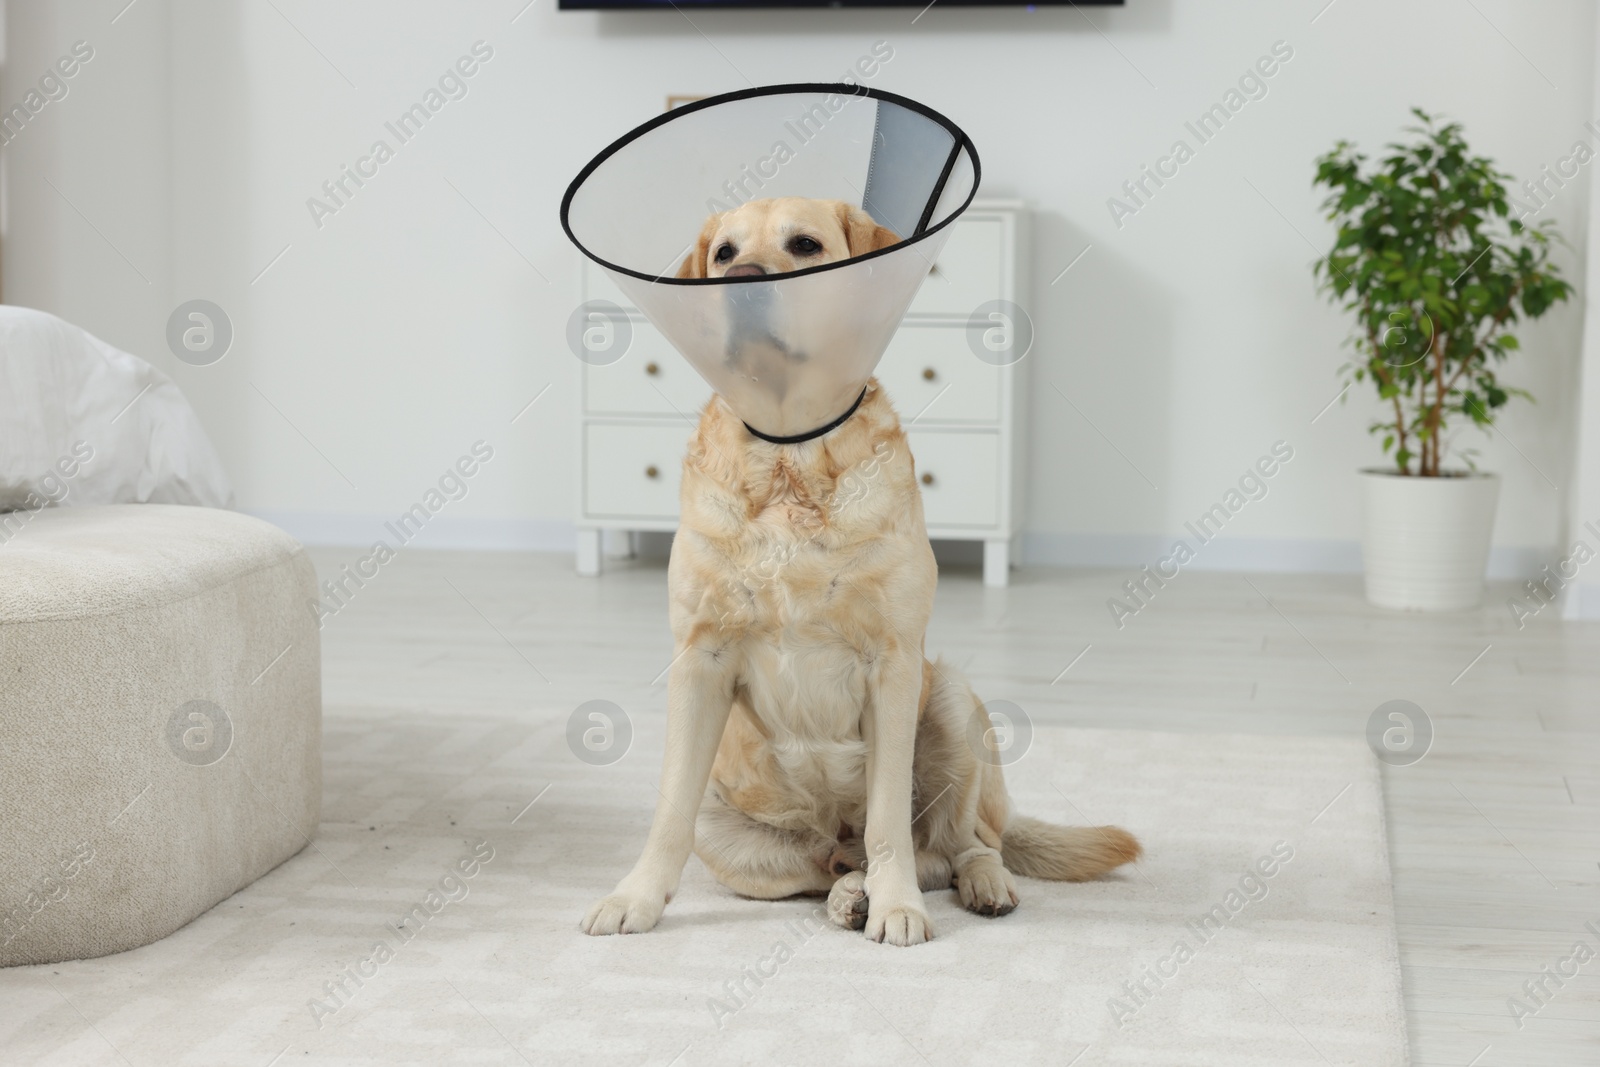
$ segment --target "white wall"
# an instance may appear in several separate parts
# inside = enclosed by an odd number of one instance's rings
[[[928,102],[966,127],[983,155],[986,195],[1025,197],[1037,207],[1033,440],[1028,556],[1063,562],[1146,562],[1277,440],[1289,441],[1296,457],[1198,565],[1354,567],[1358,517],[1354,469],[1380,461],[1365,428],[1376,402],[1363,390],[1311,421],[1338,391],[1346,322],[1315,294],[1308,266],[1330,239],[1310,185],[1313,158],[1342,136],[1375,150],[1421,105],[1464,121],[1471,143],[1521,179],[1564,156],[1594,113],[1592,4],[1326,1],[1197,4],[1134,0],[1123,10],[706,12],[558,13],[551,2],[272,4],[142,0],[111,23],[126,0],[52,4],[11,0],[2,106],[79,37],[97,49],[70,92],[6,151],[5,298],[67,316],[163,367],[192,395],[236,479],[242,505],[323,539],[370,541],[380,518],[407,508],[477,438],[492,441],[498,456],[428,534],[435,542],[566,544],[574,490],[572,450],[577,368],[563,341],[576,261],[555,215],[564,185],[600,146],[659,111],[667,93],[707,94],[765,82],[832,79],[882,39],[895,55],[871,83]],[[1581,312],[1575,302],[1523,334],[1525,352],[1506,376],[1540,399],[1510,410],[1496,439],[1461,438],[1506,478],[1496,535],[1497,571],[1537,570],[1564,536],[1572,514]],[[305,204],[479,38],[495,50],[469,87],[319,230]],[[1178,138],[1278,40],[1294,51],[1257,99],[1119,229],[1106,202]],[[160,340],[171,307],[194,296],[214,300],[231,314],[238,338],[225,360],[199,369],[178,362]],[[1573,241],[1559,261],[1581,283],[1589,177],[1586,169],[1548,209]],[[42,178],[54,180],[104,236],[64,205]],[[508,420],[548,383],[551,391],[513,427]],[[1055,393],[1058,387],[1095,421],[1093,428]],[[1048,283],[1088,245],[1093,247],[1055,286]]]
[[[171,298],[172,240],[166,208],[170,184],[170,112],[167,76],[169,40],[165,0],[152,0],[148,18],[125,17],[112,27],[102,5],[11,3],[6,4],[6,51],[0,79],[0,107],[9,112],[82,40],[93,54],[65,83],[67,95],[46,105],[0,153],[0,190],[5,195],[1,237],[4,301],[47,309],[165,366],[175,362],[161,347],[165,314]]]
[[[1552,560],[1542,561],[1539,579],[1545,590],[1558,590],[1562,598],[1563,615],[1570,618],[1600,618],[1600,532],[1600,470],[1600,318],[1587,316],[1584,325],[1579,388],[1575,400],[1577,429],[1574,486],[1568,520],[1567,537],[1559,544]],[[1600,272],[1590,272],[1586,279],[1586,301],[1589,306],[1600,306]],[[1538,589],[1524,589],[1517,599],[1524,611],[1543,611],[1536,601],[1543,598]],[[1600,227],[1589,227],[1586,251],[1591,262],[1600,252]],[[1600,79],[1596,80],[1591,101],[1592,112],[1600,116]],[[1592,211],[1600,186],[1590,183],[1589,205]],[[1600,55],[1600,25],[1596,26],[1595,50]]]

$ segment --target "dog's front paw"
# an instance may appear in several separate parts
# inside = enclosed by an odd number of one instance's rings
[[[617,892],[599,901],[590,908],[580,924],[580,928],[584,933],[597,936],[624,933],[642,933],[651,930],[657,924],[667,902],[663,896],[649,897],[621,892]]]
[[[933,927],[926,913],[919,907],[906,904],[882,907],[873,902],[870,907],[864,934],[870,940],[904,947],[924,943],[934,936]]]

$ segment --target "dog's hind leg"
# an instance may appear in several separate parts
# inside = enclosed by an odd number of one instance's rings
[[[965,909],[993,917],[1011,912],[1019,902],[1017,883],[1003,861],[1001,834],[1009,814],[1001,764],[990,753],[992,723],[965,679],[943,663],[927,668],[938,680],[930,680],[928,700],[918,732],[914,769],[919,808],[913,827],[919,847],[948,858],[951,880]]]
[[[817,895],[828,893],[837,879],[829,863],[837,842],[818,833],[780,829],[754,819],[730,805],[710,789],[706,795],[697,817],[695,851],[717,880],[742,895],[758,899],[778,899],[802,894]]]
[[[916,863],[919,887],[924,892],[951,888],[952,883],[952,865],[945,855],[919,847],[916,851]],[[833,873],[840,877],[855,871],[865,872],[867,860],[864,842],[857,836],[838,842],[829,861]]]
[[[865,925],[868,913],[868,896],[865,883],[867,862],[866,850],[860,838],[853,837],[839,842],[827,862],[837,879],[829,893],[828,910],[830,921],[848,929],[862,929]],[[951,888],[952,883],[952,868],[947,858],[937,853],[919,849],[916,854],[919,889],[926,891]]]

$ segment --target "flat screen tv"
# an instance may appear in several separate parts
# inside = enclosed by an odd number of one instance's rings
[[[559,10],[685,10],[775,8],[858,8],[923,7],[933,6],[927,0],[558,0]],[[935,0],[943,7],[1005,7],[1122,6],[1126,0]]]

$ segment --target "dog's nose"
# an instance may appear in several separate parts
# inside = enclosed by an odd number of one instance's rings
[[[762,265],[751,263],[743,263],[730,268],[725,272],[725,277],[735,277],[762,276],[768,273]]]

